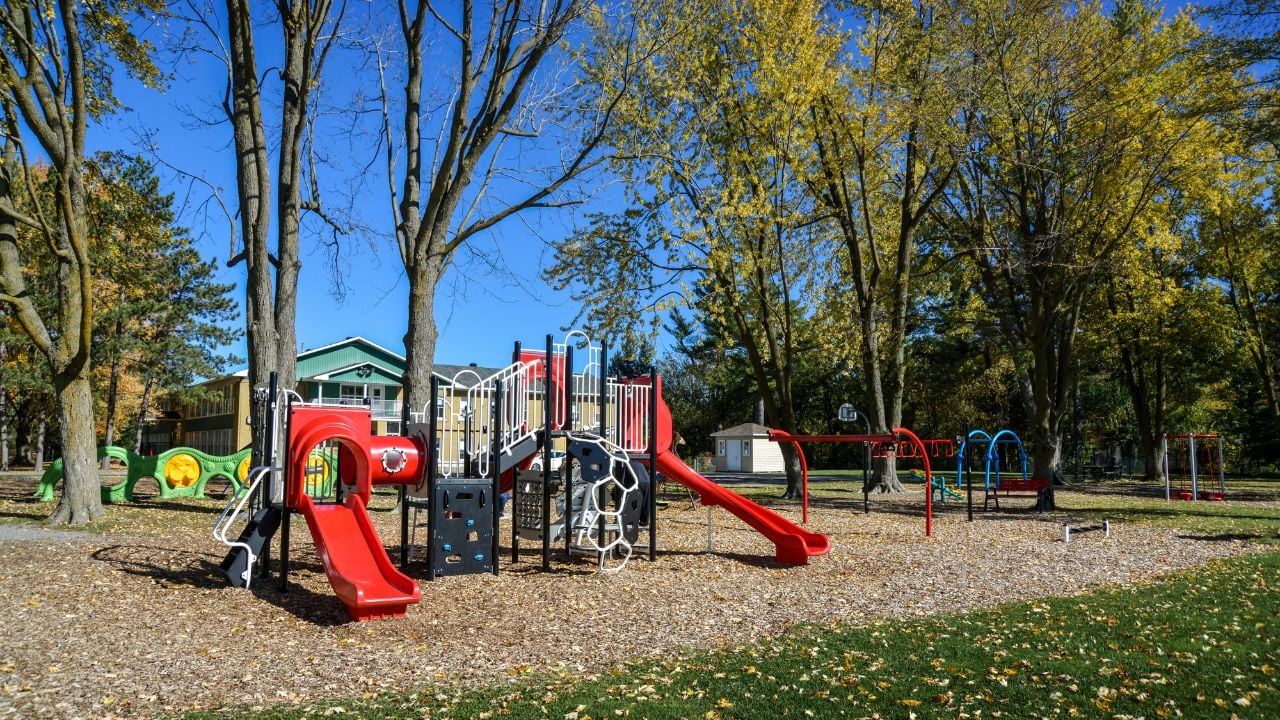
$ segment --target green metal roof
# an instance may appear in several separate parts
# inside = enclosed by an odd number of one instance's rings
[[[356,368],[366,364],[372,366],[385,377],[387,382],[399,383],[404,369],[404,359],[391,351],[361,337],[353,337],[336,343],[299,354],[297,361],[297,379],[304,380],[347,368],[354,374]],[[345,370],[342,379],[347,379]]]
[[[388,372],[369,363],[368,363],[342,371],[329,374],[325,381],[342,382],[350,384],[372,383],[383,384],[393,384],[398,385],[401,381],[400,375]]]

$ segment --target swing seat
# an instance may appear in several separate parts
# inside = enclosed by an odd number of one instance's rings
[[[1181,500],[1188,501],[1193,500],[1193,496],[1192,491],[1187,490],[1177,492],[1177,498]]]
[[[1200,499],[1212,501],[1225,501],[1224,495],[1221,491],[1200,491]]]

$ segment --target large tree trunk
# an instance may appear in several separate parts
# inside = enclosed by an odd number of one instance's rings
[[[109,446],[113,444],[116,427],[115,426],[116,408],[121,367],[121,352],[115,351],[111,359],[108,387],[106,396],[104,446]],[[123,319],[117,319],[115,330],[117,338],[123,337],[124,329]],[[100,462],[100,469],[105,471],[109,468],[111,460],[109,456],[104,456]],[[123,304],[125,297],[124,289],[122,284],[117,297],[117,302]]]
[[[1144,459],[1144,479],[1163,482],[1164,476],[1162,467],[1158,460],[1161,439],[1164,433],[1165,400],[1167,396],[1163,358],[1153,358],[1153,377],[1148,378],[1141,361],[1134,358],[1141,358],[1142,348],[1135,343],[1122,349],[1122,359],[1123,375],[1135,413],[1139,443]]]
[[[93,418],[93,395],[86,362],[81,371],[64,382],[56,379],[59,401],[59,417],[62,429],[63,463],[63,491],[49,522],[53,524],[82,525],[101,517],[103,510],[96,457],[96,441]]]
[[[151,394],[155,381],[153,377],[148,377],[144,385],[144,389],[141,400],[136,425],[134,443],[134,453],[141,455],[145,423]]]
[[[251,15],[248,0],[227,0],[229,47],[232,75],[230,104],[225,108],[232,125],[235,150],[241,238],[248,276],[245,285],[249,378],[252,385],[266,382],[278,363],[278,334],[273,302],[273,284],[268,239],[270,220],[270,193],[271,183],[267,145],[265,136]],[[292,387],[291,378],[280,378],[284,387]]]
[[[862,329],[863,368],[867,379],[867,406],[873,434],[888,435],[893,431],[887,412],[879,358],[879,346],[874,308],[862,308],[859,319]],[[899,493],[905,490],[898,477],[894,452],[883,457],[875,459],[868,480],[870,486],[867,490],[879,493]]]
[[[1032,439],[1034,456],[1032,477],[1049,481],[1047,489],[1041,494],[1036,507],[1038,511],[1045,512],[1056,509],[1054,486],[1063,482],[1061,469],[1063,442],[1063,421],[1069,408],[1070,384],[1073,352],[1081,299],[1080,295],[1062,304],[1072,309],[1065,313],[1049,304],[1038,288],[1031,293],[1031,311],[1028,321],[1028,336],[1032,352],[1032,375],[1031,382],[1034,405]]]
[[[10,462],[9,444],[10,430],[10,424],[8,420],[8,406],[6,389],[3,383],[0,383],[0,471],[8,471]],[[0,363],[5,362],[6,347],[5,343],[0,342]]]
[[[44,456],[47,427],[47,421],[42,414],[36,427],[35,438],[35,445],[33,463],[34,471],[38,474],[43,472],[44,468]]]
[[[410,420],[409,413],[420,411],[426,413],[434,412],[426,405],[429,403],[434,354],[438,333],[434,317],[434,294],[439,275],[438,263],[429,258],[425,261],[415,264],[409,272],[409,316],[404,342],[406,350],[406,364],[403,379],[405,391],[405,422]]]

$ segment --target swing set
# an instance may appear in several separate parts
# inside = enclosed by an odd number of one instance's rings
[[[1221,501],[1225,500],[1225,471],[1223,461],[1223,439],[1217,434],[1184,434],[1180,435],[1165,435],[1162,439],[1162,450],[1165,481],[1165,499]],[[1175,493],[1171,488],[1175,467],[1170,464],[1170,450],[1171,440],[1175,450],[1174,457],[1179,476],[1179,487]],[[1201,460],[1202,456],[1204,460],[1202,472]],[[1215,444],[1217,452],[1213,452]]]

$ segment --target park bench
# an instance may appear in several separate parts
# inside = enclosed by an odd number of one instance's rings
[[[994,498],[996,508],[999,509],[999,499],[1002,495],[1006,497],[1015,496],[1019,497],[1026,496],[1039,497],[1041,493],[1047,490],[1049,481],[1040,479],[1019,479],[1002,479],[993,487],[988,487],[984,501],[984,510],[988,509],[988,503]]]

